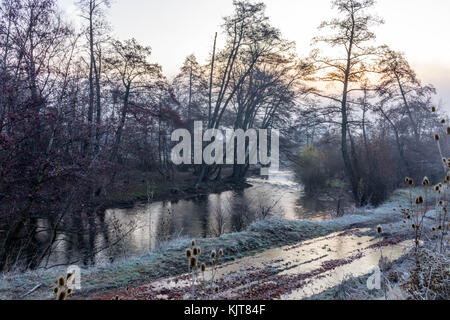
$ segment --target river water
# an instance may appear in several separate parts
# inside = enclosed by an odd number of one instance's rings
[[[255,177],[249,178],[248,182],[253,187],[237,191],[230,191],[198,197],[187,200],[154,202],[136,204],[133,208],[123,209],[108,209],[103,217],[96,218],[96,227],[89,240],[84,241],[91,250],[80,250],[81,245],[73,245],[68,249],[66,241],[62,241],[58,248],[54,252],[50,260],[54,264],[68,264],[81,262],[95,264],[106,262],[111,262],[117,259],[140,255],[154,249],[168,241],[181,237],[196,238],[216,237],[225,233],[245,231],[249,225],[257,220],[269,217],[280,217],[289,219],[322,220],[329,219],[338,202],[329,198],[317,198],[306,195],[301,184],[297,183],[293,172],[288,170],[273,173],[266,179]]]

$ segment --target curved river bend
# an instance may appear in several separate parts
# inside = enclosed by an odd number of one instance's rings
[[[305,196],[302,185],[296,182],[292,171],[280,171],[273,174],[267,179],[262,179],[258,177],[249,178],[248,182],[252,187],[238,191],[230,191],[198,197],[194,199],[174,201],[166,201],[136,204],[132,209],[111,209],[107,210],[104,217],[97,218],[94,239],[85,239],[84,244],[80,244],[80,240],[70,239],[74,235],[65,235],[67,241],[61,241],[47,265],[56,264],[67,264],[85,262],[94,264],[113,261],[118,258],[135,256],[148,252],[165,241],[179,237],[200,238],[215,237],[225,233],[244,231],[252,222],[270,216],[282,217],[289,219],[322,220],[330,218],[330,213],[336,206],[336,202],[331,199],[317,199]],[[84,245],[92,250],[80,250]],[[69,247],[68,243],[79,243]]]

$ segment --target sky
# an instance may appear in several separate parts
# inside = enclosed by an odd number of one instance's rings
[[[152,47],[152,60],[162,65],[164,74],[169,78],[175,76],[188,55],[195,54],[200,62],[205,62],[211,51],[215,32],[219,32],[219,44],[221,40],[220,27],[224,16],[230,15],[233,11],[232,0],[112,0],[112,7],[108,11],[108,18],[113,28],[113,34],[121,40],[135,38],[141,43]],[[392,49],[404,52],[407,58],[424,84],[433,84],[438,92],[435,101],[450,111],[450,43],[449,39],[450,25],[450,0],[378,0],[374,8],[374,13],[385,20],[385,24],[374,29],[377,35],[377,44],[388,44]],[[321,22],[335,16],[335,11],[331,9],[331,0],[263,0],[267,7],[266,12],[274,26],[280,29],[285,38],[296,42],[299,56],[307,56],[310,51],[311,39],[318,34],[317,28]],[[70,19],[79,22],[78,12],[74,4],[75,0],[59,0],[60,5]]]

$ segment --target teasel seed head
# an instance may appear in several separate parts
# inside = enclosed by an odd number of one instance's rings
[[[442,225],[439,225],[437,229],[440,230],[442,230]]]
[[[201,249],[199,246],[197,249],[197,255],[201,255]]]
[[[216,251],[214,250],[212,250],[211,254],[211,258],[214,259],[216,258]]]
[[[189,249],[187,249],[186,252],[186,256],[187,258],[191,258],[192,256],[192,251]]]
[[[68,289],[67,291],[68,295],[69,295],[73,293],[73,289],[69,288]]]
[[[431,110],[434,114],[435,113],[437,109],[436,108],[435,106],[432,106]]]
[[[216,286],[214,289],[215,293],[218,293],[219,291],[219,287]]]
[[[58,287],[54,287],[53,291],[56,295],[59,291],[59,288]]]
[[[406,217],[408,220],[412,218],[410,217],[412,216],[408,215]]]
[[[64,277],[62,276],[61,275],[58,279],[58,285],[60,286],[64,286],[66,285],[66,281]]]
[[[201,265],[201,271],[204,272],[206,271],[206,265],[207,264],[203,263]]]
[[[435,134],[434,137],[435,141],[439,141],[440,139],[440,138],[439,134]]]
[[[439,185],[436,185],[434,188],[435,191],[439,191],[440,189]]]
[[[423,203],[424,201],[423,197],[421,196],[420,196],[416,198],[416,204],[418,205]]]
[[[190,260],[190,267],[197,267],[197,262],[198,262],[196,257],[192,257]]]
[[[223,249],[220,249],[218,253],[220,258],[221,257],[225,254],[224,253]]]
[[[450,135],[450,127],[447,127],[447,131],[446,129],[447,132],[447,135]]]
[[[435,232],[436,230],[436,228],[434,227],[432,227],[432,231]]]
[[[379,225],[377,227],[377,233],[380,234],[382,233],[382,227],[383,226]]]
[[[196,245],[196,241],[194,240],[193,239],[191,243],[192,247],[195,247]]]
[[[441,121],[441,124],[445,124],[446,122],[445,118],[444,120],[443,118]]]
[[[422,183],[425,187],[426,186],[430,185],[430,180],[426,177],[425,176]]]
[[[414,224],[412,224],[412,228],[415,229],[416,229],[416,225]]]
[[[194,248],[193,251],[193,255],[196,256],[198,255],[198,248]]]
[[[63,290],[64,291],[62,291],[59,293],[57,298],[59,299],[57,300],[66,300],[67,298],[67,292]]]

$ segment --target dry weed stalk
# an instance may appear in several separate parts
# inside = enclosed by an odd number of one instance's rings
[[[196,296],[196,288],[195,284],[198,278],[199,271],[201,272],[202,278],[202,286],[205,293],[209,296],[209,294],[217,294],[219,291],[216,278],[217,274],[217,268],[221,258],[223,257],[224,253],[222,249],[212,251],[210,255],[210,265],[209,269],[206,263],[200,263],[199,258],[202,252],[200,247],[198,247],[196,241],[192,240],[191,244],[191,248],[186,250],[186,254],[185,255],[188,260],[188,272],[190,276],[191,293],[191,297],[193,300]],[[211,271],[211,277],[209,281],[207,281],[205,275],[207,271]]]

